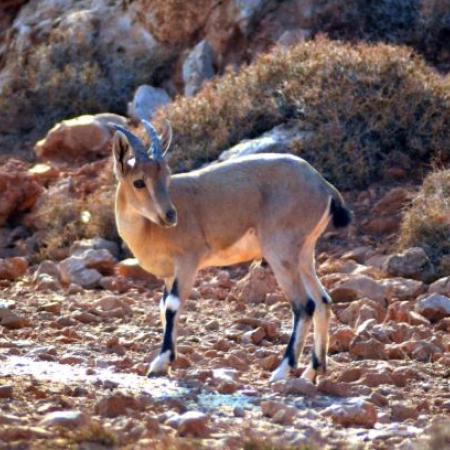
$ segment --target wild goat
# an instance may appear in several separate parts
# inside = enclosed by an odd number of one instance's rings
[[[118,180],[115,208],[115,215],[119,233],[145,270],[165,280],[165,289],[160,305],[161,320],[164,326],[164,336],[160,354],[150,364],[148,375],[165,374],[176,357],[176,333],[177,319],[184,302],[189,295],[198,269],[210,266],[224,266],[264,258],[270,265],[281,288],[292,305],[293,317],[293,330],[281,364],[272,375],[271,381],[287,378],[290,368],[296,367],[312,318],[314,322],[314,346],[311,363],[302,376],[314,381],[318,372],[324,372],[326,368],[330,311],[330,298],[315,273],[315,243],[331,221],[335,227],[345,227],[350,221],[351,216],[339,192],[305,161],[292,155],[282,154],[262,154],[238,158],[187,173],[171,175],[165,156],[172,138],[171,127],[169,143],[163,147],[162,140],[150,122],[142,121],[151,140],[151,146],[147,150],[139,138],[125,128],[116,125],[113,141],[114,170]]]

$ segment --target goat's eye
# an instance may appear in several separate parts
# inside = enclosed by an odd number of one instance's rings
[[[138,189],[146,188],[145,187],[145,181],[142,179],[138,179],[133,182],[134,187]]]

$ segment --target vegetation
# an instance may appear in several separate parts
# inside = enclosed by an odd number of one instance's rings
[[[380,44],[375,45],[361,44],[353,46],[322,39],[300,44],[288,50],[278,49],[257,59],[254,63],[237,73],[230,71],[222,77],[211,82],[194,98],[181,97],[158,114],[160,122],[165,117],[171,121],[175,131],[175,140],[172,152],[172,164],[177,171],[189,170],[218,157],[221,151],[245,138],[255,137],[279,124],[288,122],[303,130],[311,130],[314,136],[292,150],[324,172],[325,176],[342,188],[361,187],[381,178],[392,162],[401,159],[427,162],[432,158],[448,158],[450,135],[450,79],[441,77],[409,49]]]
[[[420,191],[404,214],[401,230],[399,244],[401,248],[405,248],[413,246],[419,246],[423,248],[436,266],[442,276],[450,274],[450,169],[433,172],[427,176]]]
[[[450,0],[381,0],[377,1],[355,0],[316,0],[317,15],[315,15],[313,27],[315,33],[325,33],[332,38],[352,41],[361,40],[372,42],[381,42],[411,46],[424,55],[427,60],[439,66],[443,65],[443,69],[450,70],[447,44],[450,38]]]

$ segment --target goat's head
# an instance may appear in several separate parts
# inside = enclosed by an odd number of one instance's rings
[[[143,120],[144,126],[151,141],[151,146],[147,150],[141,140],[126,128],[116,125],[110,125],[116,130],[113,140],[114,171],[119,181],[126,190],[127,200],[133,208],[137,210],[140,214],[160,226],[171,227],[177,225],[177,213],[169,194],[170,172],[165,156],[172,139],[172,129],[169,122],[164,147],[162,140],[153,126],[150,122]]]

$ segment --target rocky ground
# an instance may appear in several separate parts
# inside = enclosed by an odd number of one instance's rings
[[[309,360],[310,336],[298,369],[288,381],[269,385],[268,378],[279,361],[290,333],[290,310],[268,267],[256,264],[201,272],[181,320],[178,341],[179,358],[169,377],[148,379],[144,375],[148,364],[157,352],[162,338],[158,306],[162,286],[129,261],[116,261],[114,244],[99,239],[75,244],[66,260],[29,267],[23,257],[1,259],[0,340],[0,448],[131,448],[376,448],[385,449],[446,448],[449,444],[450,393],[448,384],[450,360],[450,276],[433,281],[433,266],[418,248],[399,255],[386,255],[395,238],[398,221],[396,214],[415,188],[380,185],[358,195],[347,195],[357,217],[354,225],[344,234],[326,233],[318,251],[318,272],[333,298],[329,372],[314,385],[297,378]]]

